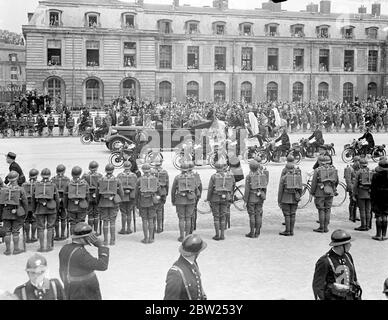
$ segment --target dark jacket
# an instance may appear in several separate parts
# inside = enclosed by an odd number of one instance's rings
[[[316,142],[320,145],[323,145],[324,143],[323,135],[321,130],[317,129],[318,130],[315,130],[313,134],[307,139],[310,140],[314,138],[315,138]]]
[[[18,181],[18,185],[21,186],[26,180],[26,179],[21,168],[18,163],[17,164],[14,160],[10,165],[9,168],[9,172],[14,171],[16,171],[19,175]],[[5,184],[8,184],[9,182],[8,177],[6,177],[5,180]]]
[[[388,168],[383,168],[379,166],[375,169],[375,173],[372,178],[371,187],[371,197],[372,209],[375,213],[388,215],[388,196],[387,198],[388,190]]]
[[[363,136],[362,136],[358,139],[359,141],[363,139],[367,139],[366,140],[368,143],[369,147],[372,147],[372,149],[375,145],[374,139],[372,134],[369,132],[365,132]]]
[[[281,144],[286,146],[290,147],[290,140],[288,134],[285,132],[283,132],[281,136],[274,141],[276,142],[281,141]]]
[[[58,279],[46,279],[42,289],[38,289],[29,281],[22,285],[17,287],[14,291],[14,294],[21,300],[66,300],[64,289],[62,285]]]

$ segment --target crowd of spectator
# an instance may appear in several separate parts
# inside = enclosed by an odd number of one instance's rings
[[[12,32],[7,30],[1,30],[0,28],[0,42],[3,42],[9,44],[24,46],[24,39],[22,35],[17,33]]]

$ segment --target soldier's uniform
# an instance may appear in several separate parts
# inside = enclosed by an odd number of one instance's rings
[[[301,120],[302,124],[303,132],[306,132],[307,131],[308,121],[308,117],[306,113],[304,112],[303,112]]]
[[[66,120],[63,115],[64,114],[61,114],[58,119],[58,125],[59,131],[59,135],[62,136],[64,135],[64,129],[66,124]]]
[[[330,220],[330,216],[333,199],[336,193],[336,189],[338,185],[339,181],[338,176],[338,172],[334,166],[330,165],[330,158],[324,155],[324,159],[321,160],[323,165],[314,170],[314,173],[311,186],[311,193],[315,198],[315,205],[318,210],[320,227],[313,230],[316,232],[328,232],[328,227]]]
[[[49,169],[46,168],[41,171],[42,181],[36,182],[35,187],[34,194],[32,200],[33,205],[35,214],[37,221],[38,237],[40,244],[39,252],[48,252],[53,250],[52,246],[53,244],[54,229],[56,218],[57,213],[59,206],[59,197],[57,188],[55,184],[49,180],[51,173]],[[45,250],[44,241],[44,231],[47,225],[47,245]]]
[[[122,200],[123,196],[123,192],[122,185],[119,179],[113,176],[114,166],[110,164],[105,166],[106,175],[101,178],[98,182],[97,193],[97,200],[98,206],[103,224],[104,245],[108,245],[108,234],[110,229],[110,245],[115,245],[115,228],[117,215],[119,210],[119,206]]]
[[[43,135],[43,130],[46,125],[45,121],[43,117],[43,115],[39,114],[37,117],[37,125],[38,135],[41,136]]]
[[[7,175],[9,183],[8,187],[3,187],[0,191],[0,207],[2,214],[3,225],[5,232],[4,240],[6,247],[5,255],[11,255],[11,235],[14,246],[13,254],[19,254],[23,252],[23,250],[19,248],[19,232],[23,225],[25,216],[28,210],[28,202],[24,188],[18,186],[17,181],[19,175],[16,171],[12,171]]]
[[[252,160],[249,165],[250,169],[250,173],[245,180],[245,186],[244,201],[246,204],[249,217],[250,225],[250,232],[245,236],[251,238],[256,238],[260,235],[260,231],[262,223],[263,208],[263,204],[266,198],[267,187],[269,179],[269,174],[268,170],[264,169],[256,160]]]
[[[64,194],[63,203],[67,218],[70,225],[70,234],[73,235],[75,226],[77,224],[80,222],[85,222],[89,204],[88,205],[89,195],[89,188],[88,183],[84,180],[79,178],[82,173],[82,169],[77,166],[72,169],[72,179],[67,184],[64,189]]]
[[[333,116],[335,126],[336,132],[340,132],[338,131],[340,130],[342,125],[342,121],[339,113],[334,114],[334,118]]]
[[[121,182],[123,189],[124,194],[123,195],[122,201],[120,204],[121,220],[122,224],[122,228],[119,232],[119,234],[131,234],[132,232],[131,227],[132,213],[135,209],[135,197],[136,199],[135,191],[137,179],[137,175],[131,171],[131,162],[127,161],[124,164],[124,172],[117,175],[117,177]]]
[[[352,128],[352,132],[355,132],[355,128],[357,123],[357,117],[356,113],[352,111],[351,113],[350,111],[350,123]]]
[[[135,197],[136,195],[136,205],[139,210],[139,214],[142,219],[142,223],[144,238],[142,241],[145,244],[154,242],[154,220],[156,216],[156,206],[160,201],[160,187],[158,179],[155,176],[151,175],[151,167],[147,164],[143,164],[142,169],[144,175],[137,179]]]
[[[66,123],[66,127],[68,131],[70,136],[74,135],[73,134],[73,131],[75,123],[74,119],[72,115],[69,115],[71,116],[67,119]]]
[[[24,224],[26,236],[26,243],[32,243],[37,241],[36,234],[37,228],[37,224],[33,209],[32,197],[33,197],[35,189],[35,185],[39,172],[38,170],[32,169],[29,173],[29,182],[25,182],[22,186],[25,191],[28,203],[28,208],[26,218]],[[31,238],[30,235],[30,229],[31,231]]]
[[[19,122],[19,128],[20,136],[24,136],[25,129],[27,126],[27,117],[24,115],[20,117]]]
[[[214,224],[216,235],[212,238],[215,240],[225,240],[224,232],[226,225],[226,216],[228,213],[228,202],[232,201],[233,191],[235,187],[235,180],[233,176],[229,173],[225,173],[226,164],[221,162],[217,162],[215,166],[218,173],[213,174],[210,179],[209,183],[207,196],[207,200],[210,204],[214,220]]]
[[[56,169],[57,175],[53,177],[51,181],[56,185],[58,191],[59,199],[59,205],[56,218],[55,225],[55,234],[54,241],[66,240],[65,230],[66,232],[67,219],[66,212],[64,204],[64,192],[66,188],[70,181],[68,177],[64,175],[66,169],[64,165],[58,165]]]
[[[371,186],[373,171],[368,168],[368,164],[366,159],[362,158],[360,161],[360,169],[355,176],[353,188],[353,198],[354,202],[357,198],[357,202],[360,212],[361,226],[354,230],[361,231],[368,231],[371,227],[372,214],[371,213],[371,196],[370,194],[371,190]]]
[[[343,116],[343,121],[345,129],[346,134],[347,133],[350,127],[350,117],[348,112],[345,112]]]
[[[355,180],[356,174],[360,168],[359,161],[360,161],[360,157],[359,156],[355,156],[353,160],[353,164],[350,166],[349,164],[344,170],[344,176],[346,183],[347,187],[347,191],[349,195],[349,220],[353,222],[356,222],[357,218],[356,219],[357,209],[357,201],[354,200],[353,189],[354,182]]]
[[[388,133],[388,111],[385,111],[383,118],[384,129],[386,133],[387,131]]]
[[[285,236],[294,236],[294,228],[297,208],[302,194],[302,178],[300,169],[296,167],[291,163],[286,164],[286,170],[285,174],[281,176],[279,184],[278,193],[278,202],[279,206],[282,210],[283,214],[285,218],[285,231],[278,234]]]
[[[93,118],[90,116],[88,116],[86,121],[86,125],[85,128],[88,127],[93,128]]]
[[[191,228],[189,233],[192,234],[195,229],[196,231],[197,215],[197,209],[198,203],[201,197],[203,188],[201,178],[198,172],[194,172],[193,169],[195,166],[193,161],[188,161],[188,174],[193,174],[196,180],[196,190],[195,192],[196,196],[196,200],[193,214],[191,224]]]
[[[89,186],[88,211],[87,213],[88,217],[88,224],[93,227],[95,232],[98,232],[99,226],[99,210],[97,200],[96,202],[97,192],[98,180],[104,176],[102,174],[97,172],[98,166],[98,162],[92,161],[89,165],[89,172],[84,174],[82,177],[88,184]]]
[[[15,136],[18,126],[18,119],[17,119],[15,114],[13,114],[9,121],[11,130],[12,130],[12,135]]]
[[[383,121],[382,117],[379,112],[376,117],[375,122],[377,132],[380,132],[380,128],[382,127],[382,123]]]
[[[33,136],[33,135],[35,131],[35,119],[33,115],[31,114],[29,114],[28,119],[28,134],[29,136]]]
[[[164,226],[164,207],[169,191],[169,177],[168,172],[161,167],[161,160],[157,159],[154,164],[156,169],[152,172],[158,179],[160,187],[160,197],[161,197],[160,201],[156,206],[156,213],[157,231],[155,232],[159,233],[163,232]]]
[[[50,115],[47,119],[47,123],[49,136],[53,136],[53,131],[55,124],[55,120],[51,113]]]
[[[100,115],[99,114],[98,112],[95,118],[94,117],[95,127],[97,128],[101,127],[102,123],[102,119]]]

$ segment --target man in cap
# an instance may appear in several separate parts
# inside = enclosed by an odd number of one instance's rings
[[[375,145],[374,139],[369,126],[366,127],[366,131],[359,139],[358,137],[358,141],[364,140],[366,142],[364,143],[363,143],[360,150],[360,154],[362,154],[365,156],[367,155],[365,154],[371,153],[371,152]]]
[[[159,233],[163,232],[164,224],[164,208],[166,201],[166,197],[168,196],[169,188],[169,176],[167,171],[162,168],[162,158],[161,160],[159,156],[153,163],[155,167],[153,173],[158,179],[160,187],[160,197],[161,197],[160,201],[156,206],[156,211],[157,231],[155,232]]]
[[[388,160],[384,156],[379,162],[378,167],[376,167],[375,172],[372,178],[371,187],[371,204],[372,210],[375,214],[376,222],[376,236],[373,237],[374,240],[381,241],[388,239],[386,236],[388,221],[388,199],[387,195],[388,189]]]
[[[280,157],[284,154],[289,150],[291,146],[289,136],[287,133],[287,128],[285,127],[283,127],[282,133],[278,138],[274,140],[275,143],[281,141],[281,145],[276,149],[279,153],[280,151],[279,155]]]
[[[360,157],[356,155],[353,159],[353,163],[352,165],[348,165],[344,170],[344,177],[346,182],[348,194],[349,194],[349,220],[356,223],[357,217],[356,218],[357,213],[357,201],[353,201],[353,189],[355,178],[357,173],[360,168]]]
[[[25,216],[28,210],[28,202],[24,188],[18,186],[17,181],[19,177],[18,173],[15,171],[11,171],[7,177],[10,184],[0,190],[0,208],[1,210],[5,233],[4,239],[6,247],[5,255],[11,255],[11,235],[14,246],[13,255],[22,254],[23,250],[19,248],[19,238],[20,230],[23,226]]]
[[[28,209],[25,220],[24,225],[26,236],[26,243],[32,243],[38,241],[36,237],[37,225],[36,218],[33,211],[33,207],[32,198],[34,193],[35,187],[39,173],[38,169],[31,169],[29,172],[29,182],[25,182],[22,186],[24,189],[28,202]],[[31,233],[31,238],[30,236]]]
[[[315,130],[312,135],[308,138],[309,141],[314,138],[316,139],[311,144],[312,149],[313,147],[313,152],[316,152],[319,148],[321,146],[324,144],[323,134],[320,128],[320,124],[318,123],[317,122]]]
[[[312,286],[313,288],[314,296],[316,300],[361,300],[361,295],[362,291],[357,279],[356,271],[354,265],[353,258],[349,252],[351,245],[351,235],[344,230],[338,229],[333,232],[331,236],[331,243],[332,249],[320,258],[316,263]]]
[[[17,287],[14,291],[14,294],[21,300],[66,300],[64,289],[61,283],[58,279],[49,279],[47,276],[48,267],[47,266],[47,260],[41,255],[36,253],[28,259],[26,267],[26,271],[29,278],[29,281],[22,285]]]
[[[197,262],[198,255],[207,247],[207,243],[203,241],[199,235],[191,234],[184,238],[180,247],[179,246],[180,257],[169,270],[167,274],[165,291],[164,300],[206,300],[207,298],[202,287],[201,276]]]
[[[9,172],[14,171],[16,171],[17,172],[19,176],[18,181],[18,185],[21,186],[26,180],[22,170],[18,163],[17,164],[15,160],[16,158],[16,154],[12,152],[9,152],[6,156],[6,161],[9,165]],[[6,176],[4,183],[5,182],[6,185],[9,182]]]
[[[109,248],[103,245],[102,241],[94,234],[91,226],[84,222],[80,222],[75,226],[72,238],[72,243],[64,245],[59,253],[59,272],[61,279],[64,284],[65,295],[67,300],[102,300],[99,283],[94,271],[104,271],[108,269],[109,259]],[[93,257],[85,248],[86,245],[93,245],[98,248],[98,258]]]

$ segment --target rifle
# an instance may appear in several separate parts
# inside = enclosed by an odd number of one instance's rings
[[[99,235],[102,235],[102,223],[103,223],[101,218],[101,214],[99,214]]]
[[[133,212],[132,210],[133,214],[133,221],[134,231],[136,234],[136,209],[137,208],[133,207]]]
[[[227,226],[229,230],[230,228],[230,213],[228,213],[226,219],[227,217]]]
[[[66,209],[66,225],[67,231],[66,238],[68,239],[70,236],[70,229],[69,231],[70,227],[69,229],[70,225],[69,219],[69,215]]]
[[[24,222],[22,227],[23,235],[23,249],[25,253],[26,251],[26,236],[27,232],[25,228],[25,224]]]

